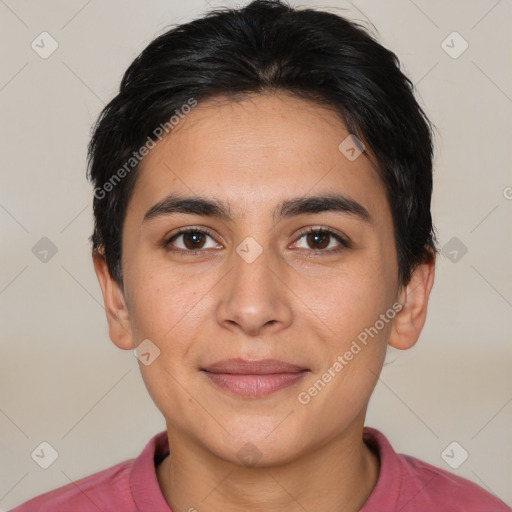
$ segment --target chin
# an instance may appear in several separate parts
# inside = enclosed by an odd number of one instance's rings
[[[258,468],[269,467],[273,467],[286,464],[298,458],[299,454],[296,448],[297,445],[293,443],[289,446],[283,445],[280,439],[278,442],[264,442],[256,440],[252,441],[248,440],[243,442],[238,442],[224,448],[218,455],[230,463],[245,467],[253,467]],[[232,449],[236,449],[235,453]]]

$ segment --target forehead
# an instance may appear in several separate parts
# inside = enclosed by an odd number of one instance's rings
[[[201,102],[175,126],[171,132],[151,150],[141,163],[131,202],[138,215],[143,217],[147,209],[173,191],[187,196],[197,195],[215,197],[225,202],[233,216],[242,219],[250,212],[273,211],[273,207],[288,197],[292,197],[340,192],[365,206],[376,217],[386,214],[387,206],[384,187],[374,165],[365,153],[350,161],[339,147],[350,135],[341,119],[336,113],[317,104],[288,95],[275,94],[257,95],[233,102],[224,98]]]

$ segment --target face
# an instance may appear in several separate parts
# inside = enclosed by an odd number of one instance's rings
[[[292,460],[363,424],[367,404],[381,369],[393,323],[392,307],[399,297],[397,267],[392,218],[382,182],[365,153],[353,160],[354,152],[342,153],[338,147],[350,134],[336,114],[309,102],[281,94],[255,96],[240,102],[201,101],[144,159],[127,211],[123,231],[124,298],[129,321],[130,341],[117,342],[124,349],[148,339],[161,353],[148,365],[140,363],[140,370],[151,397],[165,417],[169,430],[225,460],[240,463],[240,450],[255,445],[261,463],[276,464]],[[199,203],[172,203],[171,199],[193,198],[218,203],[221,209]],[[336,200],[308,201],[316,196],[330,196]],[[276,365],[263,360],[276,360],[286,364]]]

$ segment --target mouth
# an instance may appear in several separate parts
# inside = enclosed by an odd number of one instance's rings
[[[220,361],[200,369],[217,388],[243,397],[256,398],[266,396],[291,386],[301,380],[309,373],[310,369],[273,359],[254,361],[249,361],[241,359],[229,359]]]

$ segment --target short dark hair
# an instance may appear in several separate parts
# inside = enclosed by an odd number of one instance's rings
[[[335,14],[311,9],[295,9],[278,0],[256,0],[239,9],[224,8],[211,11],[203,17],[172,28],[156,38],[143,50],[124,73],[118,94],[106,105],[95,124],[88,150],[88,176],[95,186],[93,209],[95,224],[91,239],[94,251],[103,249],[110,275],[122,286],[121,250],[122,232],[127,206],[136,180],[138,163],[134,156],[145,143],[154,143],[156,128],[163,125],[185,105],[210,98],[238,99],[257,93],[284,92],[317,103],[338,113],[348,129],[375,155],[378,171],[385,188],[393,219],[399,284],[406,285],[418,264],[432,261],[437,252],[435,230],[432,223],[430,205],[432,192],[433,126],[415,99],[413,83],[402,73],[397,55],[378,43],[361,25]]]

